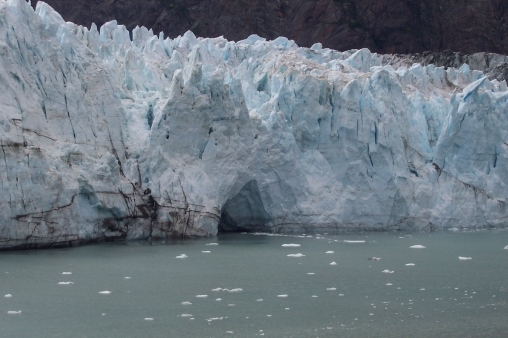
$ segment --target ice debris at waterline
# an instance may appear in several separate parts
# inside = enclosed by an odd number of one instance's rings
[[[67,22],[49,6],[39,0],[35,12],[25,0],[0,0],[0,73],[2,77],[0,106],[1,184],[0,247],[45,246],[82,243],[94,240],[216,235],[217,231],[289,231],[305,227],[377,229],[406,228],[497,227],[505,225],[508,181],[508,118],[507,83],[489,79],[465,65],[458,69],[410,64],[403,56],[379,55],[365,49],[340,52],[319,47],[299,48],[294,41],[282,37],[269,41],[254,35],[237,43],[220,38],[196,38],[191,31],[172,40],[141,27],[130,32],[115,21],[91,29]]]

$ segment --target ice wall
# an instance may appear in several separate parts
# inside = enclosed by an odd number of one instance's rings
[[[40,1],[35,11],[23,0],[0,0],[0,186],[0,247],[70,245],[89,241],[155,237],[216,235],[217,231],[257,230],[283,232],[298,229],[332,228],[376,229],[472,227],[497,227],[506,225],[508,125],[508,98],[506,82],[491,81],[465,65],[458,69],[416,65],[395,69],[386,63],[386,57],[365,50],[341,52],[322,48],[318,43],[308,50],[282,37],[270,42],[256,36],[237,42],[197,38],[190,32],[173,40],[154,35],[145,28],[137,28],[131,33],[114,21],[90,29],[63,21],[60,15]]]

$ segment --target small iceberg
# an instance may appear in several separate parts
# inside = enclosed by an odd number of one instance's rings
[[[410,246],[410,248],[415,249],[425,249],[426,247],[422,245],[412,245],[414,246]]]
[[[188,256],[184,254],[181,254],[181,255],[174,257],[180,259],[188,258]]]
[[[459,256],[459,260],[472,260],[472,258],[470,257],[465,257]]]
[[[13,296],[11,294],[7,294],[3,297],[7,298],[11,298]]]
[[[282,247],[299,247],[302,245],[298,244],[283,244]]]
[[[105,290],[107,291],[100,291],[99,294],[108,295],[112,293],[113,292],[109,291]]]
[[[336,262],[332,262],[331,261],[330,265],[334,266],[338,264]]]
[[[7,311],[7,314],[13,315],[20,314],[23,312],[20,310],[18,311]]]
[[[287,257],[304,257],[306,256],[301,253],[296,253],[298,254],[288,254]]]

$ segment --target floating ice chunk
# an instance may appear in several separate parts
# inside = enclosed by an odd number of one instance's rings
[[[426,247],[422,245],[412,245],[414,246],[410,246],[410,248],[417,249],[425,249]]]
[[[128,276],[127,276],[123,278],[127,280],[130,279],[132,278]]]
[[[72,275],[72,272],[62,272],[62,275]]]
[[[344,240],[344,243],[365,243],[365,240]]]
[[[327,251],[326,254],[332,254],[335,252],[333,251]]]
[[[472,260],[472,258],[470,257],[465,257],[459,256],[459,260]]]
[[[7,311],[7,314],[15,315],[16,314],[20,314],[23,312],[20,310],[18,311]]]
[[[223,320],[225,318],[223,317],[216,317],[207,319],[205,319],[209,322],[215,321],[219,320]]]
[[[381,272],[385,273],[390,274],[394,273],[394,271],[391,271],[387,269],[386,269]]]
[[[216,246],[220,244],[217,243],[209,243],[205,245],[209,246]]]
[[[196,298],[206,298],[209,296],[207,295],[196,295]]]
[[[3,297],[7,298],[11,298],[13,296],[11,294],[7,294]]]
[[[331,261],[330,265],[334,266],[338,264],[336,262],[332,262]]]
[[[299,247],[302,245],[298,244],[283,244],[282,247]]]
[[[286,298],[289,296],[286,294],[280,294],[282,295],[278,295],[277,297],[282,298]]]
[[[185,301],[180,304],[182,305],[192,305],[192,303],[188,301]]]
[[[225,291],[232,293],[241,292],[244,290],[241,288],[235,288],[233,289],[225,289]]]
[[[188,258],[188,256],[184,254],[181,254],[181,255],[174,257],[180,259]]]
[[[211,251],[202,251],[202,253],[211,253]]]
[[[405,266],[415,266],[415,264],[413,263],[409,263],[405,264]]]
[[[338,290],[334,287],[330,288],[325,289],[328,291],[334,291]]]
[[[149,318],[144,318],[145,321],[152,321],[155,319],[151,318],[147,317]]]
[[[193,315],[191,314],[187,314],[183,313],[185,314],[181,314],[181,317],[193,317]]]
[[[286,256],[291,257],[302,257],[306,256],[301,253],[296,253],[298,254],[289,254]]]
[[[217,298],[216,301],[222,301],[222,299],[221,298]]]
[[[70,285],[75,283],[72,282],[60,282],[57,284],[62,285]]]

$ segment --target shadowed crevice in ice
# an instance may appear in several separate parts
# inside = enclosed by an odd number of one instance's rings
[[[270,222],[271,217],[265,209],[258,186],[257,181],[253,180],[245,185],[235,196],[227,201],[221,211],[221,220],[219,224],[219,232],[230,232],[253,231],[257,231],[267,229]]]

